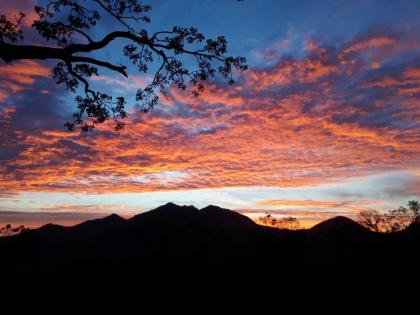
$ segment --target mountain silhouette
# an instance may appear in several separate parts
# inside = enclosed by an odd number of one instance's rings
[[[226,209],[211,205],[200,210],[199,213],[200,220],[211,226],[227,228],[239,229],[244,228],[256,228],[256,223],[249,218],[236,212]]]
[[[143,226],[147,224],[162,224],[164,225],[185,224],[195,219],[197,215],[199,210],[193,206],[180,206],[170,202],[150,211],[139,214],[128,220],[131,225],[139,224]]]
[[[370,231],[356,222],[344,216],[338,216],[319,223],[314,226],[307,232],[311,240],[315,240],[325,245],[333,243],[338,242],[346,246],[342,246],[338,249],[345,248],[347,252],[350,244],[355,244],[357,248],[367,243],[370,238],[374,238],[374,234]]]
[[[99,230],[99,229],[103,230],[112,229],[117,227],[123,225],[126,220],[120,216],[116,214],[112,214],[106,217],[97,219],[89,220],[79,224],[69,228],[75,230],[79,232],[84,230],[89,231]]]
[[[354,235],[359,234],[367,233],[368,231],[367,229],[349,218],[342,216],[339,216],[323,221],[313,226],[309,231],[312,233],[318,234],[322,233],[326,234],[337,233]]]
[[[413,265],[420,262],[418,247],[420,243],[420,230],[417,225],[399,233],[385,234],[371,232],[352,220],[344,217],[336,217],[320,223],[308,230],[288,231],[258,225],[247,217],[233,211],[215,206],[208,206],[200,210],[192,206],[180,206],[170,202],[153,210],[126,219],[114,214],[101,219],[92,220],[70,227],[48,224],[40,228],[17,235],[0,239],[0,252],[3,258],[0,262],[0,270],[9,270],[6,276],[12,279],[32,279],[36,281],[46,279],[75,279],[88,278],[102,280],[112,281],[126,277],[142,281],[178,277],[184,279],[193,279],[197,277],[220,278],[222,274],[243,279],[244,275],[250,276],[250,270],[289,270],[283,276],[283,281],[297,273],[318,272],[324,276],[334,270],[345,270],[363,274],[365,266],[379,266],[384,269],[401,267],[407,264]]]

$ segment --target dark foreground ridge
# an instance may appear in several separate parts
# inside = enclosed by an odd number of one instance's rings
[[[15,236],[0,239],[1,267],[12,280],[58,278],[63,280],[81,278],[114,280],[126,277],[143,280],[161,277],[199,278],[225,275],[243,277],[255,274],[269,278],[280,274],[283,279],[301,273],[331,275],[339,271],[341,275],[352,272],[359,275],[366,273],[372,274],[383,270],[399,268],[399,276],[411,272],[407,266],[419,265],[420,226],[412,226],[401,232],[390,234],[373,233],[346,217],[337,217],[323,222],[308,230],[291,231],[259,226],[247,217],[232,211],[214,206],[209,206],[200,210],[192,206],[180,206],[169,203],[151,211],[137,215],[127,220],[116,215],[85,222],[72,227],[65,227],[49,224],[37,229]]]

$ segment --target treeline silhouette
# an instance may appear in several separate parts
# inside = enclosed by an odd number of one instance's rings
[[[16,280],[43,281],[52,280],[69,281],[90,279],[98,283],[118,281],[125,279],[132,281],[153,282],[157,279],[171,279],[197,281],[220,279],[226,277],[240,279],[260,278],[261,270],[288,270],[279,274],[269,281],[276,281],[275,277],[282,277],[281,282],[298,274],[304,276],[335,277],[338,272],[341,278],[356,274],[360,277],[371,276],[373,266],[376,273],[398,270],[400,277],[410,276],[412,270],[406,266],[414,266],[419,263],[420,223],[414,220],[406,229],[390,233],[374,232],[347,217],[336,217],[322,222],[307,230],[288,230],[259,225],[247,217],[232,211],[214,206],[209,206],[200,210],[192,206],[180,206],[169,203],[150,211],[126,220],[115,214],[101,219],[88,221],[72,227],[65,227],[51,224],[14,236],[0,238],[0,270],[7,271],[4,277]]]
[[[394,232],[401,231],[405,229],[411,225],[416,223],[420,223],[420,205],[418,201],[413,200],[408,202],[407,207],[402,206],[397,209],[392,210],[385,212],[381,212],[377,210],[371,209],[367,210],[363,210],[359,213],[358,220],[357,220],[360,224],[374,232],[382,232],[389,233]]]
[[[10,224],[6,224],[5,226],[0,229],[0,237],[11,236],[19,234],[30,230],[31,229],[24,226],[25,225],[20,225],[16,227],[12,227],[12,225]]]
[[[261,224],[261,225],[273,227],[281,229],[296,230],[300,229],[302,228],[301,224],[297,218],[291,216],[281,217],[276,217],[270,214],[265,215],[258,218],[257,223]]]
[[[406,207],[400,206],[399,208],[387,211],[380,211],[373,209],[361,210],[358,214],[356,221],[366,228],[374,232],[390,233],[404,230],[412,224],[416,223],[420,223],[420,205],[419,201],[412,200],[408,202]],[[302,225],[297,218],[290,216],[276,216],[268,213],[257,218],[256,222],[262,225],[281,229],[296,230],[301,229]]]

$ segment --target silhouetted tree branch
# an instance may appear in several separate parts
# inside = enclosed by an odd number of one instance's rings
[[[137,91],[136,99],[145,113],[158,103],[159,98],[158,93],[165,94],[166,89],[172,85],[184,90],[189,83],[193,88],[193,95],[198,96],[204,89],[203,82],[219,74],[233,83],[233,70],[243,71],[247,69],[245,58],[227,56],[227,42],[224,36],[220,36],[215,39],[208,39],[194,27],[186,28],[176,26],[169,30],[161,31],[150,34],[139,24],[150,23],[150,18],[146,15],[152,7],[139,0],[48,0],[45,6],[36,6],[34,9],[38,16],[32,26],[46,42],[54,42],[53,46],[23,45],[17,43],[25,38],[20,25],[25,15],[21,12],[14,22],[7,20],[4,15],[0,15],[0,58],[7,62],[26,59],[36,59],[41,60],[54,59],[59,61],[53,69],[54,78],[72,92],[76,92],[81,85],[84,95],[75,97],[80,112],[74,114],[73,121],[65,125],[71,130],[78,124],[86,131],[109,119],[114,119],[116,130],[122,129],[124,125],[121,119],[126,117],[125,105],[127,100],[122,96],[114,97],[104,92],[93,90],[90,86],[90,78],[99,74],[98,67],[108,69],[127,77],[127,66],[114,64],[85,54],[94,53],[105,48],[112,42],[118,40],[130,41],[124,47],[122,52],[127,61],[135,65],[140,73],[148,73],[150,65],[159,60],[161,60],[151,83]],[[116,30],[99,39],[95,39],[91,29],[101,21],[101,14],[105,14],[119,23],[124,30]],[[190,57],[195,66],[193,70],[182,61],[180,57]]]

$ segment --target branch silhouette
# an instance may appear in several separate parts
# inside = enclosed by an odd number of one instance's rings
[[[64,84],[69,91],[77,92],[79,88],[84,92],[75,98],[79,111],[73,115],[73,120],[65,125],[70,131],[79,125],[83,131],[92,130],[97,125],[110,119],[114,119],[116,131],[124,128],[123,120],[126,116],[126,99],[122,96],[112,96],[105,92],[91,88],[90,77],[99,75],[99,68],[107,69],[128,77],[127,66],[116,64],[110,61],[97,58],[94,53],[103,50],[113,41],[130,41],[123,47],[122,54],[126,61],[135,66],[140,73],[149,73],[149,68],[158,61],[151,83],[137,90],[136,99],[143,112],[147,112],[158,104],[160,93],[164,95],[168,88],[173,85],[180,89],[185,90],[188,84],[192,86],[192,95],[197,96],[204,91],[204,82],[218,74],[228,80],[230,84],[234,83],[233,74],[235,69],[240,72],[247,70],[245,57],[227,56],[227,42],[224,36],[220,36],[215,39],[207,38],[194,27],[186,28],[175,26],[170,30],[158,31],[150,35],[142,25],[151,22],[147,14],[152,7],[139,0],[48,0],[46,6],[36,6],[34,9],[39,18],[31,25],[45,41],[46,45],[24,45],[19,43],[24,39],[21,23],[25,15],[21,12],[15,21],[9,21],[4,15],[0,15],[0,58],[7,62],[27,59],[46,60],[59,60],[53,70],[53,75],[58,84]],[[115,30],[98,39],[94,39],[92,29],[102,20],[102,13],[115,21],[125,30]],[[186,66],[181,58],[190,57],[194,67]],[[55,45],[46,44],[53,41]],[[85,56],[91,52],[92,56]]]

